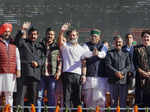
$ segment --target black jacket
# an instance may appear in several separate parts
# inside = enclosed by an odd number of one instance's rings
[[[93,56],[91,57],[87,59],[86,58],[87,65],[86,63],[87,69],[87,73],[86,73],[88,77],[97,77],[101,75],[101,73],[99,73],[102,68],[100,67],[101,63],[102,58],[101,60],[100,58],[96,56]],[[99,50],[97,51],[101,51],[101,50],[103,46],[100,42],[97,44],[92,44],[91,42],[87,42],[86,45],[88,46],[89,50],[93,52],[93,49],[96,48]]]
[[[110,51],[106,57],[105,64],[106,62],[106,68],[109,73],[109,79],[110,83],[126,84],[127,82],[127,73],[129,72],[130,68],[130,61],[129,54],[126,52],[121,51],[119,52],[115,49],[114,49]],[[120,79],[115,76],[115,72],[118,72],[119,71],[120,73],[121,71],[124,76],[124,78],[120,80]]]
[[[40,80],[41,74],[41,67],[44,63],[43,54],[42,52],[44,49],[43,45],[38,42],[33,42],[28,39],[25,39],[21,38],[22,34],[22,33],[20,30],[16,36],[15,43],[18,48],[20,53],[21,63],[21,73],[23,78],[29,78],[37,80]],[[32,61],[37,61],[39,66],[36,68],[35,69],[32,65]]]

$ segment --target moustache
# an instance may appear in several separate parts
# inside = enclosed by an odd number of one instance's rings
[[[116,46],[121,46],[121,44],[116,44]]]

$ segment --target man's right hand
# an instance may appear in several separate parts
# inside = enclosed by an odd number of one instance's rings
[[[147,72],[139,68],[138,67],[138,71],[142,77],[146,78],[150,77],[150,72]]]
[[[123,74],[120,73],[122,72],[115,72],[115,76],[119,78],[119,79],[123,79],[124,78]]]
[[[59,80],[61,73],[62,72],[56,72],[56,74],[54,76],[55,80]]]
[[[16,72],[16,77],[19,78],[21,77],[21,72],[22,71],[18,70]]]
[[[62,31],[67,31],[69,27],[71,24],[70,23],[66,23],[62,25],[61,30]]]
[[[150,77],[150,72],[145,72],[141,75],[143,75],[143,77],[148,78]]]
[[[38,63],[36,61],[32,61],[32,65],[35,69],[36,68],[38,67]]]
[[[31,22],[24,22],[22,26],[22,30],[26,30],[30,28],[31,24]]]

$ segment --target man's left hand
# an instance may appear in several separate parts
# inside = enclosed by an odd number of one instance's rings
[[[32,66],[36,68],[38,67],[38,63],[36,61],[32,61]]]
[[[83,85],[86,81],[86,76],[85,75],[81,75],[81,82]]]

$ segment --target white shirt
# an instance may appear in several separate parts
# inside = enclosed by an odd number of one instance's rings
[[[63,60],[63,72],[70,72],[74,73],[81,74],[81,57],[86,51],[86,49],[85,49],[81,46],[79,44],[75,45],[73,45],[69,43],[64,43],[63,47],[62,45],[60,49],[62,54]]]

